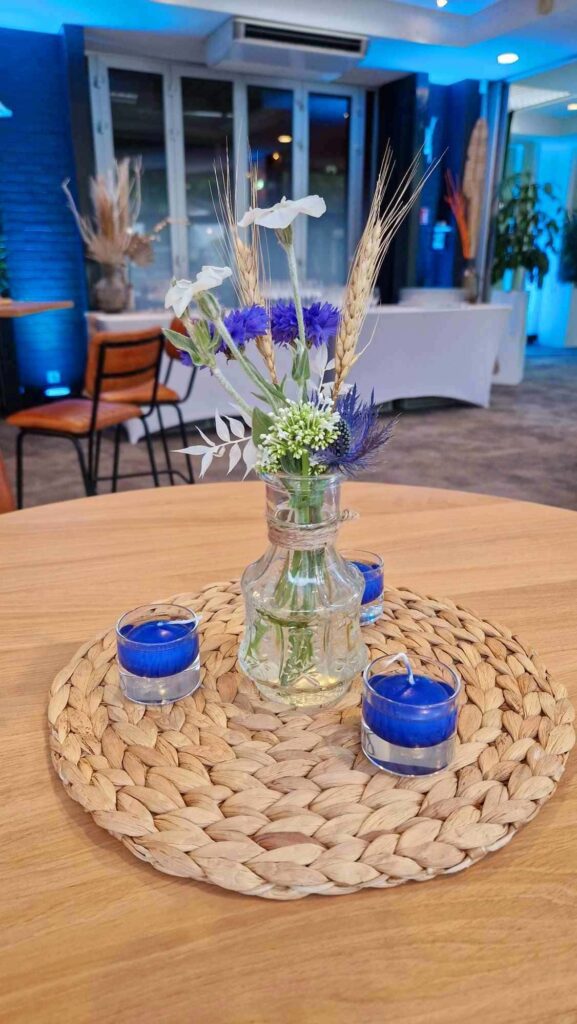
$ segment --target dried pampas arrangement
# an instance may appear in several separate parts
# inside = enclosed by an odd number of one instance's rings
[[[89,258],[106,267],[124,267],[128,261],[142,267],[152,263],[154,258],[153,245],[162,231],[170,222],[169,217],[156,224],[150,233],[144,234],[135,231],[134,226],[138,220],[141,208],[141,186],[142,164],[140,159],[132,161],[127,158],[115,162],[110,173],[90,178],[90,196],[93,209],[92,216],[81,216],[70,192],[68,180],[62,184],[70,208],[85,244]]]

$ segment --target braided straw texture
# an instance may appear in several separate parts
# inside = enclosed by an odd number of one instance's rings
[[[363,757],[359,738],[360,679],[338,706],[315,714],[264,703],[251,683],[236,670],[236,651],[244,620],[238,583],[220,583],[173,599],[202,613],[203,686],[189,699],[160,708],[144,708],[125,701],[119,692],[114,629],[86,643],[51,684],[49,715],[53,764],[70,796],[138,857],[166,873],[210,883],[238,892],[274,899],[297,899],[310,894],[346,894],[367,887],[384,888],[465,869],[489,852],[504,846],[554,792],[575,739],[574,712],[563,687],[553,681],[531,651],[509,632],[447,601],[423,597],[408,590],[388,590],[383,620],[363,631],[372,657],[405,649],[414,660],[432,656],[458,667],[464,683],[456,758],[450,768],[437,776],[401,779],[380,772]]]

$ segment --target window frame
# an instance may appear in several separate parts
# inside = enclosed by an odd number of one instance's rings
[[[231,156],[236,172],[238,209],[245,209],[248,204],[248,154],[245,142],[248,119],[247,86],[252,85],[291,90],[293,94],[293,193],[295,197],[308,194],[309,168],[309,94],[341,95],[351,99],[349,142],[347,260],[350,265],[361,231],[365,128],[365,87],[240,73],[228,73],[196,64],[123,54],[87,50],[96,173],[107,173],[114,159],[113,132],[108,72],[111,68],[162,75],[163,89],[167,183],[173,275],[178,278],[190,276],[186,216],[185,150],[183,123],[181,78],[226,81],[233,85],[233,152]],[[300,218],[299,229],[295,234],[295,250],[301,275],[306,276],[307,217]]]

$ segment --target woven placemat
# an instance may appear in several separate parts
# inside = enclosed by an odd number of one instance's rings
[[[143,708],[124,700],[119,689],[114,629],[86,643],[53,681],[48,712],[53,763],[70,796],[134,854],[161,871],[261,897],[292,900],[312,893],[343,894],[367,887],[383,888],[461,870],[507,843],[554,792],[575,739],[574,712],[564,688],[553,680],[531,650],[511,633],[448,601],[423,597],[408,590],[387,590],[384,619],[363,631],[372,657],[405,649],[415,659],[431,656],[458,667],[464,682],[456,758],[449,769],[438,775],[404,780],[380,772],[366,760],[360,748],[360,679],[337,707],[313,713],[263,702],[253,685],[237,671],[236,654],[244,613],[237,583],[223,583],[172,599],[202,614],[201,647],[203,686],[190,698],[162,708]]]

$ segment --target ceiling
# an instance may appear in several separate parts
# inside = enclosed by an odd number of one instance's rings
[[[577,111],[568,110],[568,103],[577,103],[577,60],[571,64],[529,77],[512,88],[512,98],[514,103],[518,87],[526,91],[521,96],[521,102],[530,103],[514,114],[512,125],[513,134],[518,135],[545,136],[577,136]],[[555,94],[565,94],[554,99]]]
[[[468,16],[472,16],[501,1],[499,0],[450,0],[443,12]],[[423,7],[430,10],[435,10],[437,7],[436,0],[392,0],[396,3]]]
[[[0,26],[58,33],[62,24],[79,24],[98,31],[107,45],[103,32],[123,32],[122,46],[141,51],[145,41],[151,55],[171,38],[190,48],[190,60],[198,60],[202,40],[231,15],[288,23],[293,26],[364,35],[370,39],[366,57],[349,80],[377,85],[393,76],[410,72],[423,72],[442,85],[469,78],[494,80],[522,77],[577,59],[577,0],[554,0],[554,12],[546,17],[538,15],[538,0],[450,0],[445,8],[439,10],[435,0],[314,0],[291,0],[290,6],[281,0],[235,0],[111,0],[0,0]],[[521,60],[511,68],[497,64],[497,56],[504,51],[517,51]],[[110,48],[119,48],[113,35],[109,35]],[[132,45],[125,34],[134,33]]]

